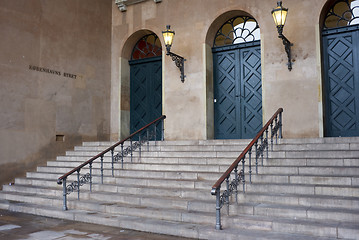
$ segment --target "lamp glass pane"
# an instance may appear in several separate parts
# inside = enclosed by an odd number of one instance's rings
[[[166,45],[172,45],[174,34],[174,32],[170,31],[165,31],[164,33],[163,31],[163,36],[165,44]]]
[[[276,26],[284,26],[286,20],[287,14],[287,10],[285,9],[280,8],[282,7],[278,7],[274,9],[272,13],[273,18]]]

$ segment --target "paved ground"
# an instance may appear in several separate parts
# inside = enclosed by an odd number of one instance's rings
[[[0,210],[0,240],[13,240],[17,239],[36,240],[83,240],[87,239],[100,240],[114,240],[112,239],[127,240],[189,240],[186,238],[182,238],[170,236],[147,233],[111,227],[77,222],[43,217],[27,214],[12,212],[4,210]]]

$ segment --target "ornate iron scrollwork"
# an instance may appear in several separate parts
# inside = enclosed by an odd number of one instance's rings
[[[148,136],[145,136],[140,139],[140,140],[133,143],[131,144],[133,145],[126,147],[122,152],[118,152],[115,156],[114,154],[114,162],[118,162],[119,161],[124,157],[128,156],[131,152],[133,152],[146,143],[155,137],[156,137],[156,135],[155,131],[149,131],[149,132]]]
[[[86,174],[80,177],[80,183],[79,185],[78,181],[75,181],[70,184],[69,183],[66,187],[66,194],[69,195],[70,193],[79,191],[79,186],[82,186],[87,183],[91,182],[91,179],[92,177],[90,173],[86,173]]]
[[[237,191],[237,188],[240,183],[240,182],[244,180],[244,173],[243,169],[239,172],[238,178],[234,178],[229,184],[228,186],[228,190],[224,190],[221,196],[220,197],[220,208],[222,208],[224,204],[229,203],[229,198],[233,193]]]
[[[181,73],[181,74],[180,78],[183,83],[186,76],[184,74],[184,61],[185,61],[187,60],[183,58],[183,57],[169,51],[167,53],[175,63],[175,64],[179,69]]]
[[[257,149],[256,156],[258,158],[263,154],[265,150],[268,146],[268,139],[266,138],[264,139],[263,140],[263,141],[259,146]]]

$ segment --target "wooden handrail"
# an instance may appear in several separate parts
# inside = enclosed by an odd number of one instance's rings
[[[148,124],[143,127],[130,135],[124,139],[118,142],[105,150],[93,157],[88,160],[72,170],[58,178],[57,182],[58,184],[62,184],[62,180],[66,178],[73,173],[78,171],[82,168],[108,152],[113,150],[116,147],[122,144],[126,141],[145,129],[159,121],[163,120],[167,117],[164,115],[160,116],[160,117]]]
[[[248,145],[244,150],[232,164],[226,171],[216,182],[212,187],[211,193],[212,195],[216,195],[217,190],[219,189],[224,180],[228,178],[233,170],[237,167],[239,163],[258,140],[266,130],[273,122],[273,121],[279,114],[283,112],[283,108],[279,108],[276,112],[272,117],[258,133]]]

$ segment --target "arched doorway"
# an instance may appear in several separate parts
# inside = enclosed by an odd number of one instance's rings
[[[162,50],[160,41],[155,34],[148,34],[140,39],[135,46],[132,52],[131,59],[129,62],[130,66],[130,132],[132,133],[154,120],[162,115]],[[160,125],[158,129],[158,134],[161,134]]]
[[[220,28],[215,36],[212,50],[213,56],[213,79],[214,101],[214,137],[218,139],[240,139],[251,138],[255,136],[262,126],[262,99],[261,66],[260,32],[258,24],[254,18],[246,16],[237,16],[226,21]]]
[[[325,136],[332,137],[359,136],[359,41],[359,0],[341,0],[333,2],[325,16],[322,32],[323,54],[323,66],[324,78],[323,85],[324,95],[324,126]]]

